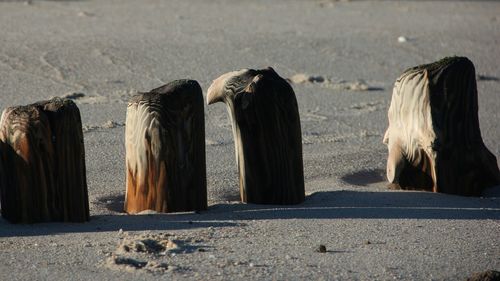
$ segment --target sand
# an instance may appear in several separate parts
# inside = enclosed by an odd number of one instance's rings
[[[91,222],[83,224],[62,224],[12,225],[0,218],[0,280],[272,280],[464,280],[475,272],[500,268],[500,191],[493,188],[487,197],[471,198],[440,194],[387,190],[384,173],[387,151],[381,140],[387,125],[387,113],[394,81],[406,68],[452,55],[468,56],[474,63],[478,74],[479,116],[484,142],[498,159],[500,154],[500,99],[498,95],[500,71],[500,3],[491,1],[446,1],[442,2],[412,1],[322,1],[290,0],[231,1],[90,0],[82,1],[0,1],[0,108],[61,96],[72,98],[80,108],[83,120],[91,214]],[[297,96],[301,116],[307,200],[298,206],[266,206],[239,203],[237,172],[229,118],[223,103],[206,107],[206,140],[209,210],[202,213],[126,215],[121,212],[125,187],[124,125],[127,101],[136,91],[148,91],[174,79],[190,78],[199,81],[205,93],[212,80],[226,72],[243,68],[262,68],[270,65],[282,76],[290,79]],[[326,253],[317,252],[321,244],[325,246]]]

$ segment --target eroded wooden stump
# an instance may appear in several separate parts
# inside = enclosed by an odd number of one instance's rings
[[[389,127],[385,133],[384,142],[388,145],[389,153],[387,164],[387,177],[393,188],[416,189],[470,196],[478,196],[486,188],[500,184],[500,175],[495,156],[485,146],[481,136],[478,117],[478,106],[475,70],[471,61],[463,57],[452,57],[443,59],[437,62],[408,69],[396,81],[388,114],[389,120]]]
[[[303,168],[301,131],[298,107],[294,92],[290,85],[271,68],[261,70],[245,69],[224,74],[215,80],[208,90],[207,103],[224,102],[231,118],[235,145],[236,161],[239,169],[240,195],[243,202],[262,204],[295,204],[303,202],[305,198]]]
[[[177,80],[149,92],[136,95],[128,102],[125,138],[126,151],[127,187],[125,201],[125,212],[130,213],[136,213],[146,210],[153,210],[159,212],[173,212],[203,210],[207,208],[205,149],[204,105],[201,87],[196,81],[188,80]]]
[[[71,100],[57,98],[50,100],[26,106],[11,107],[4,110],[0,123],[0,192],[2,212],[2,216],[10,222],[18,223],[53,222],[57,221],[66,222],[83,222],[89,220],[89,210],[84,146],[81,119],[79,109]]]

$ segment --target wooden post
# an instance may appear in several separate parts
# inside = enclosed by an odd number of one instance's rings
[[[30,105],[7,108],[3,113],[0,123],[0,192],[2,212],[2,216],[12,223],[59,222],[83,222],[89,220],[89,210],[84,147],[82,127],[79,109],[71,100],[56,98],[51,100]]]
[[[302,152],[301,129],[297,101],[293,90],[290,85],[271,68],[261,70],[245,69],[224,74],[215,80],[208,90],[207,103],[225,102],[231,118],[235,145],[236,161],[239,169],[240,187],[240,195],[243,202],[262,204],[297,204],[303,202],[305,197]]]
[[[192,80],[177,80],[149,92],[136,95],[130,101],[127,108],[126,129],[125,135],[126,153],[127,187],[125,201],[125,212],[130,213],[136,213],[146,210],[153,210],[159,212],[173,212],[203,210],[207,208],[204,111],[202,91],[198,83]]]
[[[437,192],[470,196],[479,196],[485,188],[500,184],[500,175],[495,156],[486,148],[482,140],[479,126],[477,92],[475,70],[471,61],[463,57],[453,57],[443,59],[437,62],[408,69],[396,81],[388,114],[389,125],[383,141],[388,145],[389,153],[387,164],[387,177],[393,188],[412,189],[419,189]]]

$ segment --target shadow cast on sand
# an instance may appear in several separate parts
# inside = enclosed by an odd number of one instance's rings
[[[385,171],[381,169],[374,169],[370,170],[361,170],[353,173],[347,174],[341,177],[341,180],[347,183],[357,186],[367,186],[371,184],[383,182],[385,182]]]
[[[94,202],[98,205],[100,205],[104,207],[104,208],[114,212],[121,213],[125,213],[124,209],[125,195],[121,193],[119,194],[115,194],[98,198],[97,202]]]
[[[362,191],[329,191],[315,193],[309,196],[303,204],[292,206],[271,206],[248,204],[219,204],[211,207],[212,213],[232,213],[232,220],[256,220],[279,219],[410,219],[433,220],[486,220],[491,219],[500,220],[500,198],[481,198],[465,197],[427,192],[405,191],[370,192]]]
[[[209,210],[199,213],[156,214],[150,215],[129,215],[123,214],[92,216],[90,222],[81,224],[65,223],[48,223],[29,225],[13,225],[0,218],[0,237],[21,236],[33,236],[65,233],[117,231],[121,229],[128,231],[163,230],[163,231],[212,227],[232,227],[245,225],[236,221],[257,220],[290,219],[407,219],[430,220],[500,220],[500,198],[475,198],[425,192],[401,191],[372,192],[362,191],[324,191],[309,195],[304,203],[291,206],[261,205],[236,203],[210,205]]]
[[[141,231],[156,230],[161,231],[184,230],[213,227],[226,227],[241,226],[241,223],[218,221],[211,221],[203,219],[202,215],[191,213],[180,213],[176,214],[162,214],[140,215],[128,215],[124,214],[91,216],[90,222],[84,223],[49,223],[27,224],[11,224],[4,219],[0,219],[0,237],[27,236],[38,236],[71,233],[106,232],[117,232],[121,229],[124,231]]]

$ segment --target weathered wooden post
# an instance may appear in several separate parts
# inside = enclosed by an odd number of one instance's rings
[[[4,218],[13,223],[55,222],[83,222],[89,220],[89,208],[86,178],[85,155],[81,120],[79,109],[71,100],[56,98],[51,100],[41,102],[26,106],[11,107],[4,110],[0,123],[0,191],[2,214]]]
[[[197,82],[192,80],[177,80],[149,92],[136,95],[130,100],[127,110],[125,139],[126,153],[127,187],[125,201],[125,212],[130,213],[136,213],[146,210],[153,210],[159,212],[173,212],[203,210],[207,208],[204,111],[203,97],[201,88]]]
[[[297,204],[303,202],[305,198],[300,120],[296,98],[293,90],[290,85],[271,68],[261,70],[245,69],[238,71],[226,73],[215,80],[208,90],[207,103],[224,102],[231,117],[235,146],[236,161],[239,169],[240,195],[243,202],[262,204]]]
[[[475,70],[471,61],[463,57],[450,57],[431,64],[423,65],[406,70],[397,80],[394,87],[391,104],[388,112],[389,126],[385,134],[384,141],[388,146],[387,177],[393,188],[412,189],[419,189],[437,192],[470,196],[478,196],[486,188],[500,184],[500,175],[495,156],[486,148],[482,140],[479,126],[477,92]]]

